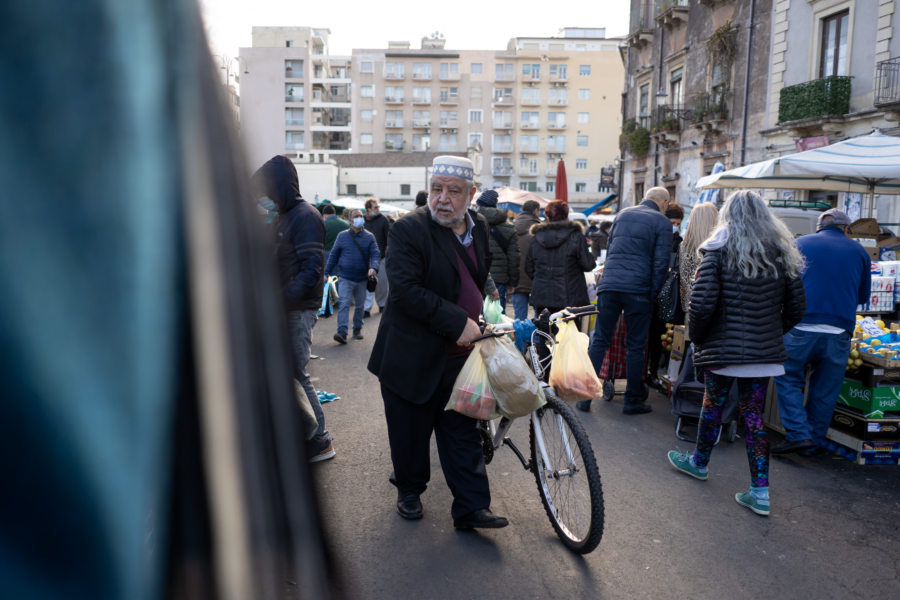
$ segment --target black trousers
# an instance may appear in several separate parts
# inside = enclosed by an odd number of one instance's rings
[[[433,395],[424,404],[413,404],[403,399],[382,384],[381,389],[385,410],[395,483],[401,494],[420,494],[424,492],[430,479],[430,438],[434,431],[441,465],[446,482],[454,498],[450,515],[455,519],[479,509],[490,507],[491,499],[477,421],[454,411],[445,411],[454,382],[467,357],[450,358],[445,368],[439,385]]]

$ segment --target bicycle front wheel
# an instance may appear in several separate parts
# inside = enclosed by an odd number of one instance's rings
[[[532,468],[544,508],[557,535],[567,547],[579,554],[586,554],[595,549],[601,540],[604,524],[604,508],[601,481],[596,459],[585,431],[570,407],[545,388],[548,404],[532,413],[530,432]]]

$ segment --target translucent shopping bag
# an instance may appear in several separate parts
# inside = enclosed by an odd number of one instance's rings
[[[499,300],[496,300],[486,297],[483,303],[483,308],[482,313],[487,324],[496,324],[501,322],[504,318],[503,309]]]
[[[489,420],[499,416],[496,411],[496,398],[487,375],[485,364],[478,347],[483,342],[478,342],[466,361],[455,382],[445,410],[454,410],[462,414],[476,419]]]
[[[549,382],[561,399],[573,401],[577,400],[598,398],[602,396],[602,386],[588,355],[588,336],[578,331],[574,323],[569,320],[558,325],[557,343],[554,352],[549,377]]]
[[[480,344],[480,352],[485,364],[487,375],[497,401],[497,411],[502,415],[513,418],[527,415],[545,404],[546,400],[540,382],[512,341],[506,336],[497,338],[490,338]]]

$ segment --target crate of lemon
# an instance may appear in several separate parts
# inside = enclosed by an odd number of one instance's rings
[[[847,364],[847,371],[855,371],[865,362],[873,365],[890,368],[900,367],[900,327],[895,323],[891,324],[891,328],[887,329],[883,321],[857,315],[856,324],[854,331],[854,340]]]

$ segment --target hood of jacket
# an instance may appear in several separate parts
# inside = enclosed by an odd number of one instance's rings
[[[554,221],[535,224],[531,227],[530,232],[534,235],[534,239],[542,246],[546,248],[554,248],[563,244],[568,237],[574,232],[584,236],[584,228],[579,222],[568,221]]]
[[[540,219],[536,217],[533,214],[524,212],[517,215],[514,220],[513,224],[518,235],[525,235],[530,233],[530,229],[534,225],[540,224]]]
[[[506,222],[507,218],[507,211],[496,208],[495,207],[479,206],[478,211],[485,219],[489,225],[497,225]]]
[[[284,214],[296,206],[302,200],[299,190],[299,183],[296,169],[290,159],[280,155],[274,157],[268,161],[254,173],[251,179],[252,188],[258,196],[266,195],[276,204],[279,214]]]

